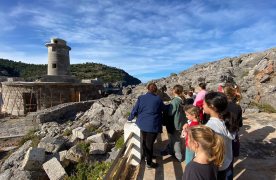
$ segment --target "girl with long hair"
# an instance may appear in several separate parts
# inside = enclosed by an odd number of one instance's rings
[[[187,134],[189,138],[189,143],[188,145],[191,150],[195,152],[195,157],[186,167],[183,175],[181,180],[217,180],[217,172],[218,168],[223,164],[224,154],[224,141],[222,137],[216,133],[210,128],[206,126],[202,125],[190,127],[187,130]]]
[[[224,180],[226,179],[226,175],[230,170],[231,172],[231,163],[233,158],[232,149],[232,141],[235,137],[235,133],[237,130],[237,128],[235,124],[231,123],[232,121],[231,116],[227,109],[228,105],[228,101],[226,95],[220,92],[211,92],[207,94],[206,94],[204,102],[203,107],[205,113],[210,115],[210,118],[207,123],[206,126],[210,127],[213,130],[218,134],[222,135],[224,139],[225,149],[225,157],[224,161],[222,165],[219,169],[218,176],[218,180]]]

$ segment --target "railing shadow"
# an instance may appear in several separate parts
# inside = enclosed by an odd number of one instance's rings
[[[252,176],[252,170],[247,169],[248,164],[252,164],[252,166],[258,166],[258,162],[253,163],[255,162],[251,158],[255,159],[257,162],[257,159],[263,160],[266,157],[270,157],[272,162],[274,157],[274,163],[272,163],[272,166],[276,165],[276,156],[275,158],[276,152],[275,153],[276,145],[276,138],[271,139],[270,142],[265,142],[264,139],[271,133],[275,132],[275,128],[271,126],[266,126],[248,133],[246,130],[248,130],[252,127],[248,125],[244,125],[241,129],[239,133],[240,137],[240,157],[245,157],[244,159],[240,160],[235,159],[234,175],[234,179],[238,179],[240,180],[247,179]],[[263,167],[260,163],[260,165],[259,169],[263,168],[269,165],[263,163]],[[275,179],[275,174],[274,175],[271,179]],[[256,179],[258,179],[257,176]],[[251,180],[253,180],[252,177]]]

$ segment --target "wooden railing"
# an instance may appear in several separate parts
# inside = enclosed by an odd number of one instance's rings
[[[125,180],[128,174],[130,166],[130,163],[129,163],[132,158],[130,155],[130,152],[133,147],[133,143],[129,144],[130,139],[133,137],[134,133],[132,131],[128,137],[123,146],[120,150],[116,158],[113,162],[105,177],[104,176],[104,180]]]

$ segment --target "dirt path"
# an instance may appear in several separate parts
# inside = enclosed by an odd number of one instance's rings
[[[234,169],[234,180],[276,180],[276,131],[276,114],[258,113],[259,114],[244,115],[244,125],[240,132],[240,138],[241,146],[240,157],[235,160]],[[157,157],[156,162],[160,165],[157,169],[149,170],[145,169],[145,162],[142,162],[139,173],[137,179],[142,180],[168,180],[181,179],[183,172],[185,168],[185,162],[181,163],[181,164],[168,155],[163,157]],[[158,137],[158,143],[155,144],[155,148],[157,155],[159,150],[166,146],[165,145],[167,141],[167,135],[164,131],[160,137]]]
[[[28,125],[25,121],[25,117],[20,117],[14,118],[10,117],[0,118],[0,139],[10,137],[22,136],[26,134],[29,130],[33,128],[33,125],[29,124]]]

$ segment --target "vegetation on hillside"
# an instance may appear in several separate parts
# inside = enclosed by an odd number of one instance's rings
[[[77,165],[73,171],[74,171],[74,173],[66,178],[64,179],[69,180],[102,180],[110,167],[111,167],[111,162],[98,162],[90,163],[85,162],[77,164]]]
[[[141,83],[141,81],[122,70],[114,67],[107,66],[102,64],[94,63],[85,63],[83,64],[71,64],[71,73],[79,79],[90,79],[99,78],[106,82],[110,82],[112,83],[122,81],[120,82],[125,82],[125,85],[133,85]],[[47,74],[47,65],[42,65],[30,64],[19,62],[11,61],[13,60],[0,59],[0,76],[18,77],[22,77],[26,80],[31,81],[38,79]]]

